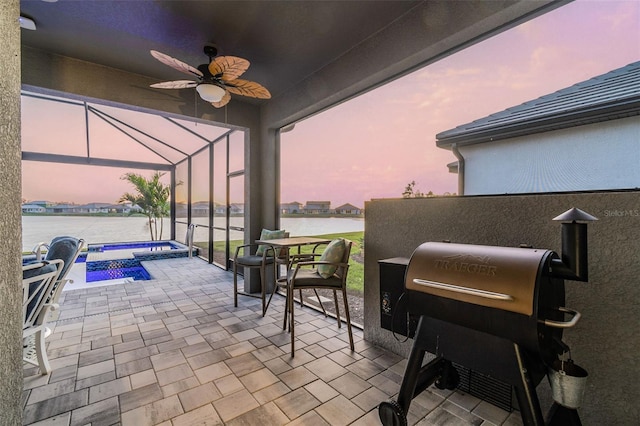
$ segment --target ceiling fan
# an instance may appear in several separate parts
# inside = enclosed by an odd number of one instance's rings
[[[197,81],[187,80],[179,80],[163,82],[150,85],[151,88],[170,89],[195,88],[202,99],[211,103],[216,109],[224,106],[231,100],[231,93],[238,95],[262,99],[271,99],[271,94],[267,89],[258,83],[237,78],[248,69],[250,64],[248,60],[233,56],[217,56],[217,49],[212,46],[204,46],[204,52],[209,58],[209,63],[200,65],[196,68],[163,53],[154,50],[150,51],[151,55],[159,61],[179,71],[196,77]]]

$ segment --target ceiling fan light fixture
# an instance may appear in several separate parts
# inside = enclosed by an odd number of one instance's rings
[[[20,27],[29,30],[36,30],[36,25],[34,21],[34,20],[25,16],[21,16],[20,15],[19,20]]]
[[[214,84],[202,83],[197,86],[196,89],[202,99],[208,102],[218,102],[222,99],[225,94],[225,89],[222,88]]]

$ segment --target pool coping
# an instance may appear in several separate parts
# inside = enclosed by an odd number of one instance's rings
[[[136,252],[135,248],[131,249],[133,258],[141,261],[152,260],[156,260],[172,258],[187,257],[189,253],[189,247],[175,240],[158,240],[154,241],[138,241],[122,242],[100,243],[87,244],[87,250],[82,251],[78,257],[81,262],[85,261],[89,253],[102,252],[104,247],[113,246],[121,246],[125,244],[138,245],[146,244],[163,245],[168,244],[178,248],[173,248],[170,250],[165,250],[154,252],[145,250]],[[199,252],[199,248],[194,246],[192,249],[192,255],[197,256]],[[94,262],[101,262],[99,261],[91,261]]]

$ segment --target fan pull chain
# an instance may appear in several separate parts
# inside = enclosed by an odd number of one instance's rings
[[[194,117],[197,118],[198,118],[197,109],[197,104],[198,104],[196,92],[194,92]],[[197,127],[197,122],[196,120],[195,126]]]

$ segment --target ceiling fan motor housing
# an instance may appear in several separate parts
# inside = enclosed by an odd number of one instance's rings
[[[202,82],[204,83],[219,84],[223,84],[220,80],[221,75],[212,75],[209,69],[209,68],[208,64],[202,64],[197,67],[197,68],[203,75],[201,78]]]
[[[216,46],[212,45],[205,45],[203,50],[204,50],[205,55],[207,55],[208,56],[210,60],[218,54],[218,50]]]

